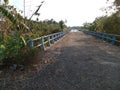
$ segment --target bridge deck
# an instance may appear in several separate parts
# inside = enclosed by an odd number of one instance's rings
[[[29,75],[28,78],[18,82],[19,81],[13,81],[10,85],[8,81],[6,87],[11,88],[10,90],[59,90],[120,90],[120,48],[113,46],[102,41],[94,38],[92,36],[86,35],[81,32],[72,32],[68,34],[64,37],[64,38],[56,43],[46,50],[44,55],[43,56],[42,60],[44,63],[43,67],[40,62],[39,64],[39,68],[41,67],[43,68],[39,69],[36,73]],[[36,58],[36,59],[40,59],[39,54]],[[23,89],[18,89],[21,88]],[[4,89],[7,90],[9,89]]]

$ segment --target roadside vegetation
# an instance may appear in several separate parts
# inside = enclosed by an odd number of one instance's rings
[[[120,35],[120,0],[114,0],[113,5],[106,8],[103,10],[107,13],[106,14],[105,16],[98,17],[93,21],[95,22],[89,23],[84,23],[84,26],[85,28],[91,30],[89,31],[103,32],[103,33],[116,34]],[[113,11],[115,12],[112,12],[112,14],[109,12]],[[108,3],[110,0],[107,0]]]
[[[33,55],[34,55],[37,50],[34,50],[29,47],[29,40],[33,38],[36,38],[41,36],[46,35],[63,31],[66,26],[62,20],[60,22],[56,22],[54,19],[41,21],[40,22],[38,18],[37,17],[35,21],[25,18],[22,17],[20,13],[22,13],[22,11],[17,11],[17,9],[15,7],[8,4],[9,2],[9,0],[4,0],[4,3],[0,5],[0,63],[10,65],[14,63],[17,63],[22,64],[26,61],[24,60],[28,60],[28,56],[29,58]]]

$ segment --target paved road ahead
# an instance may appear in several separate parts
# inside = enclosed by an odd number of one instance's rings
[[[3,88],[3,90],[120,90],[120,48],[107,44],[104,42],[96,39],[88,35],[86,35],[81,32],[72,32],[68,34],[67,34],[63,39],[51,46],[52,47],[46,50],[42,60],[46,63],[47,63],[45,67],[37,72],[27,77],[29,78],[21,81],[17,81],[7,82],[6,84],[6,88]]]

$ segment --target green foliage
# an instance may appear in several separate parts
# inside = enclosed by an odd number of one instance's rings
[[[46,20],[38,22],[36,21],[31,21],[27,20],[27,22],[26,22],[28,26],[29,26],[31,31],[32,31],[35,36],[35,33],[37,37],[38,36],[45,35],[58,32],[62,31],[64,30],[60,28],[62,27],[59,25],[59,22],[57,22],[52,19],[50,20]],[[64,24],[63,28],[66,26]],[[40,35],[38,35],[38,34],[39,34]]]
[[[119,6],[120,6],[120,0],[115,0],[114,3],[114,5]]]
[[[55,20],[51,19],[52,20],[37,21],[29,20],[25,18],[25,19],[19,14],[13,6],[5,5],[7,6],[2,5],[4,6],[0,6],[0,11],[2,15],[3,21],[0,21],[3,23],[0,23],[0,55],[0,62],[8,63],[17,62],[24,62],[29,57],[32,55],[33,55],[34,49],[29,48],[29,43],[28,43],[30,39],[37,38],[41,36],[50,34],[58,32],[63,31],[63,30],[65,26],[63,22],[56,22]]]
[[[119,34],[120,36],[120,0],[114,0],[113,5],[114,6],[109,6],[111,10],[112,9],[116,10],[114,13],[109,16],[105,15],[107,16],[103,16],[96,18],[94,22],[92,23],[85,23],[84,26],[86,28],[93,31],[99,32],[103,32],[113,34]],[[108,10],[106,9],[105,9],[107,13],[109,10],[108,8]],[[106,0],[108,1],[110,0]],[[112,8],[113,7],[115,8]]]
[[[3,34],[0,34],[0,61],[5,57],[4,52],[5,54],[5,47],[3,38]]]
[[[85,25],[83,26],[90,30],[98,32],[101,32],[113,34],[120,34],[120,20],[119,13],[115,13],[110,16],[104,16],[97,18],[96,18],[94,22],[90,24],[86,24],[88,25],[86,27]]]
[[[10,57],[8,56],[14,57],[12,56],[17,55],[20,49],[23,45],[23,42],[19,34],[20,33],[14,32],[13,32],[11,37],[10,38],[6,43],[6,52],[7,50],[6,54],[8,54],[6,56]]]
[[[14,24],[16,24],[17,21],[16,21],[15,17],[4,8],[5,7],[0,6],[0,12],[6,17]]]
[[[61,20],[59,23],[60,28],[63,29],[64,27],[64,21]]]
[[[106,33],[116,34],[120,34],[120,17],[117,17],[114,13],[113,15],[109,17],[105,20],[103,24],[104,24],[103,29],[103,31],[104,29]]]
[[[21,37],[20,38],[20,34],[18,32],[14,31],[14,33],[13,31],[11,35],[9,35],[9,37],[6,41],[4,38],[0,38],[1,39],[0,42],[0,54],[1,52],[0,58],[0,62],[2,59],[9,58],[16,56],[19,52],[21,48],[22,46],[23,48],[24,43]]]
[[[96,23],[95,22],[93,23],[84,23],[84,28],[88,29],[92,31],[94,31],[96,27]]]

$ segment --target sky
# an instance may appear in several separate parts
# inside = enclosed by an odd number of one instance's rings
[[[92,22],[96,19],[94,18],[101,16],[105,14],[101,9],[102,8],[107,6],[106,1],[108,0],[44,0],[45,1],[39,11],[40,14],[39,19],[40,20],[51,19],[55,19],[53,20],[58,21],[63,20],[63,21],[67,20],[66,25],[69,26],[80,26],[84,24],[82,23],[88,22]],[[43,0],[29,0],[25,0],[25,15],[29,18],[32,14],[37,8],[37,6],[39,6]],[[9,4],[13,5],[19,10],[24,10],[23,5],[24,7],[24,0],[10,0],[10,3]],[[35,21],[36,17],[36,16],[34,16],[33,18]]]

